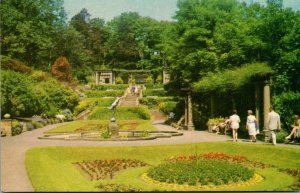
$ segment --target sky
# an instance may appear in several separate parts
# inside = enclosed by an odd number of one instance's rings
[[[160,20],[172,20],[172,16],[174,16],[177,9],[177,0],[64,0],[64,7],[66,11],[69,21],[75,14],[79,13],[82,8],[86,8],[91,15],[91,18],[95,18],[98,17],[104,19],[105,21],[109,21],[124,12],[138,12],[142,16],[148,16],[155,19]],[[283,0],[285,7],[291,7],[296,10],[300,10],[300,0]],[[248,2],[252,1],[254,2],[258,2],[264,5],[266,0],[237,0],[240,1],[244,1]]]

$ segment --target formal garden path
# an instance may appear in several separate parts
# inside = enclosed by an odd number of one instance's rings
[[[152,145],[175,144],[188,144],[201,142],[224,141],[231,140],[230,136],[217,135],[203,131],[181,131],[185,135],[171,138],[159,138],[154,140],[136,141],[73,141],[51,140],[42,140],[37,138],[42,136],[45,131],[67,123],[63,123],[59,124],[46,126],[43,128],[34,130],[29,132],[25,132],[20,135],[12,137],[7,137],[1,138],[1,188],[3,192],[29,191],[34,191],[26,172],[25,163],[25,154],[27,150],[34,147],[57,146],[135,146]],[[168,125],[164,125],[162,120],[157,120],[152,123],[159,130],[176,130]],[[291,147],[299,148],[300,146],[294,146],[288,145]]]

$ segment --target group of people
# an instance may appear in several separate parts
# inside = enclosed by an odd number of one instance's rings
[[[139,88],[136,86],[132,86],[130,89],[131,94],[134,95],[134,94],[137,95],[139,94]]]
[[[267,126],[270,131],[273,146],[274,145],[276,145],[276,131],[282,130],[281,129],[280,117],[279,114],[274,111],[272,107],[271,106],[269,114],[268,115]],[[233,141],[236,142],[238,141],[238,130],[240,126],[240,118],[237,114],[237,110],[234,110],[232,115],[228,118],[225,118],[224,123],[219,124],[218,127],[223,127],[228,124],[230,128],[231,128],[232,132]],[[248,132],[250,138],[250,142],[256,142],[256,136],[260,131],[259,132],[258,122],[256,118],[253,114],[252,110],[248,110],[248,114],[246,124],[246,128]],[[290,138],[295,133],[297,133],[295,128],[295,131],[291,133],[292,134],[286,138]],[[298,126],[300,123],[299,117],[298,116]]]

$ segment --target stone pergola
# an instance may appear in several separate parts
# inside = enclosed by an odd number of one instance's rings
[[[95,83],[96,85],[107,84],[115,84],[115,72],[112,70],[99,70],[95,71]]]
[[[182,90],[185,95],[185,109],[184,120],[185,120],[184,124],[184,128],[190,131],[194,131],[195,129],[193,122],[193,112],[192,103],[191,90],[187,88],[180,89]]]

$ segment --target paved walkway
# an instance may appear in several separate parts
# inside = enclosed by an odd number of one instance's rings
[[[203,131],[182,131],[185,135],[169,138],[161,138],[153,140],[139,141],[73,141],[51,140],[39,140],[38,137],[43,136],[43,132],[66,123],[60,123],[62,124],[51,125],[38,129],[24,133],[18,136],[1,138],[1,190],[7,192],[34,191],[25,168],[25,154],[27,150],[34,147],[57,146],[136,146],[151,145],[174,144],[186,144],[202,142],[221,141],[226,141],[232,139],[228,136],[214,134]],[[174,128],[164,125],[162,121],[156,121],[152,124],[159,130],[175,130]]]

